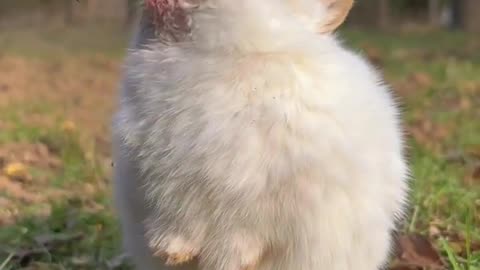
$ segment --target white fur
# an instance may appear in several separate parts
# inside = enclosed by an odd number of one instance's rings
[[[199,10],[194,16],[193,41],[171,45],[158,44],[148,49],[135,51],[129,59],[121,107],[115,119],[114,144],[116,200],[122,222],[126,245],[141,270],[170,269],[152,255],[147,245],[167,246],[168,236],[181,235],[200,249],[200,267],[196,262],[177,269],[234,270],[241,259],[261,256],[257,270],[377,270],[387,261],[395,219],[402,216],[407,194],[407,168],[403,153],[402,133],[397,109],[388,90],[372,67],[362,58],[342,47],[333,36],[314,34],[314,15],[289,16],[290,0],[246,0],[242,1],[216,0],[215,5]],[[318,12],[312,12],[317,16],[326,10],[317,1]],[[310,0],[298,0],[299,4],[314,3]]]

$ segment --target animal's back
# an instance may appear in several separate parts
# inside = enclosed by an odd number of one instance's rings
[[[164,193],[155,193],[167,212],[185,211],[184,221],[193,220],[199,217],[218,220],[216,237],[221,237],[235,227],[247,227],[257,232],[259,237],[276,247],[260,268],[265,270],[318,269],[375,269],[385,258],[395,215],[401,214],[406,188],[406,169],[403,158],[401,136],[395,106],[386,88],[380,85],[377,76],[363,60],[334,44],[324,52],[315,54],[299,52],[234,56],[179,47],[139,51],[134,57],[135,64],[129,72],[138,85],[136,96],[124,102],[122,127],[120,133],[140,159],[139,166],[146,174],[152,189],[177,190],[176,196],[170,198]]]

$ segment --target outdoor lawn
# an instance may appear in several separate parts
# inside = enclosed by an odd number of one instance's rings
[[[109,122],[116,100],[116,91],[128,37],[125,33],[107,28],[81,29],[49,28],[0,33],[0,270],[25,269],[129,269],[127,260],[121,251],[118,225],[111,207],[110,185]],[[459,33],[382,34],[347,30],[340,34],[347,44],[370,58],[385,74],[388,82],[393,88],[403,109],[409,144],[409,158],[412,170],[411,207],[408,218],[400,229],[399,247],[392,269],[427,269],[480,270],[480,38]]]

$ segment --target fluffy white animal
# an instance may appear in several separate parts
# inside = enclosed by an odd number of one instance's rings
[[[344,48],[331,33],[345,20],[353,0],[191,0],[148,0],[158,14],[145,20],[155,20],[159,39],[143,47],[139,45],[128,57],[119,110],[114,121],[115,198],[121,220],[126,247],[140,270],[184,269],[196,270],[378,270],[387,262],[396,221],[403,215],[407,199],[408,177],[399,113],[390,93],[375,70],[360,56]],[[140,32],[151,29],[143,25]]]

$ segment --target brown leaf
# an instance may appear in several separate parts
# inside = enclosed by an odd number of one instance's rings
[[[394,265],[396,266],[392,266],[388,269],[393,270],[416,270],[413,268],[408,267],[410,266],[404,265]]]
[[[442,261],[440,256],[431,243],[427,238],[421,235],[417,234],[413,234],[411,235],[400,235],[398,238],[398,251],[396,260],[392,268],[396,270],[405,269],[416,269],[418,268],[423,269],[423,268],[435,270],[441,270],[445,269]]]
[[[396,261],[390,266],[389,270],[419,270],[419,267],[415,266],[416,265],[411,265],[407,263],[398,261]]]
[[[25,164],[18,162],[11,162],[13,163],[9,163],[4,167],[3,171],[6,176],[12,179],[24,181],[26,180],[30,180],[31,178],[30,174],[29,174],[27,166]]]

